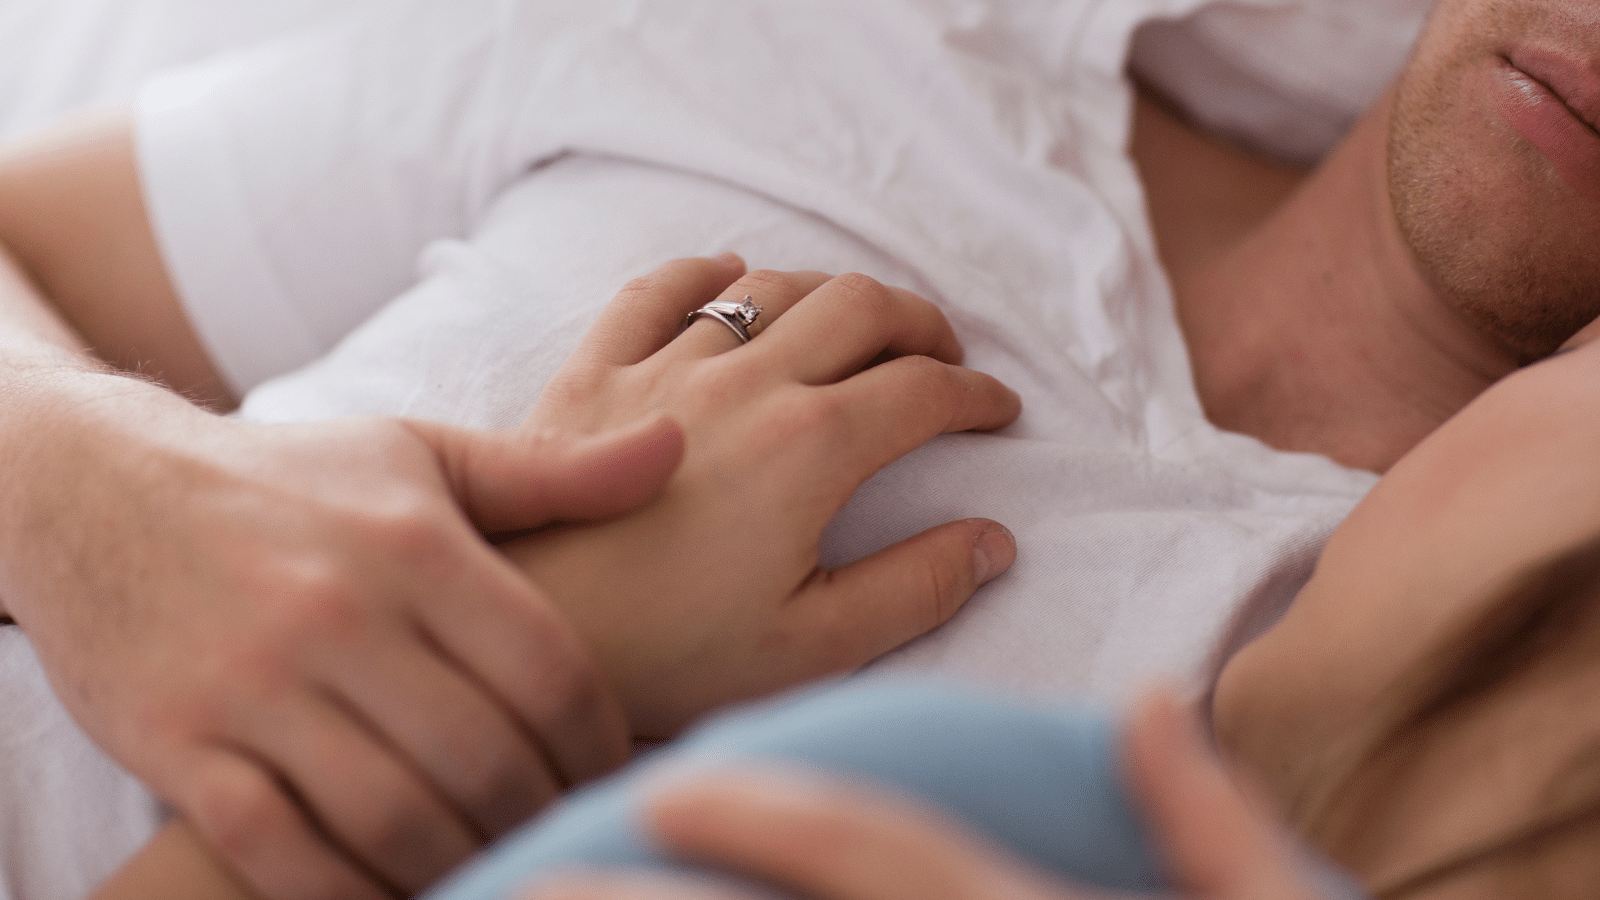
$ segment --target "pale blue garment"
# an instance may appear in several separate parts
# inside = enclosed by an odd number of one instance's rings
[[[616,775],[578,791],[542,817],[503,839],[429,894],[424,900],[500,900],[537,877],[574,869],[662,869],[720,880],[730,877],[676,861],[653,847],[637,818],[641,781],[741,763],[778,763],[870,781],[951,811],[969,826],[1047,871],[1108,888],[1157,893],[1170,887],[1119,782],[1115,762],[1116,722],[1103,711],[1086,706],[1045,706],[1000,699],[947,683],[856,679],[722,717]],[[1347,878],[1308,856],[1308,867],[1329,900],[1362,897]],[[766,887],[762,896],[787,896]]]

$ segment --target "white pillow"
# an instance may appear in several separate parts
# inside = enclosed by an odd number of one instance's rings
[[[1185,19],[1150,22],[1137,32],[1129,65],[1135,76],[1175,103],[1206,130],[1283,160],[1308,165],[1323,157],[1355,121],[1380,95],[1404,65],[1432,0],[1280,0],[1260,7],[1227,2],[1210,5]]]

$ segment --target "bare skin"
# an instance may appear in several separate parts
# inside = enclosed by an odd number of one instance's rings
[[[1314,173],[1304,176],[1205,138],[1147,101],[1139,107],[1134,148],[1164,264],[1169,273],[1202,405],[1214,425],[1254,436],[1278,449],[1321,453],[1354,468],[1381,472],[1490,384],[1515,368],[1519,360],[1472,327],[1430,289],[1394,224],[1384,171],[1389,101],[1384,100]]]
[[[1315,574],[1283,621],[1232,660],[1218,683],[1214,712],[1219,738],[1230,753],[1260,775],[1283,811],[1291,812],[1311,790],[1315,770],[1359,731],[1387,688],[1413,667],[1422,651],[1481,615],[1522,570],[1560,548],[1575,546],[1600,532],[1600,483],[1590,462],[1600,444],[1600,405],[1591,386],[1600,375],[1600,344],[1591,344],[1518,373],[1497,384],[1395,466],[1331,538]],[[1389,817],[1367,823],[1372,839],[1358,863],[1374,883],[1392,883],[1422,862],[1483,842],[1524,817],[1598,729],[1587,700],[1600,685],[1600,672],[1552,658],[1550,673],[1500,702],[1494,713],[1441,733],[1385,805]]]
[[[1570,172],[1584,162],[1557,163],[1510,123],[1506,105],[1585,106],[1581,88],[1562,99],[1530,86],[1535,79],[1509,65],[1538,52],[1593,66],[1600,5],[1534,0],[1506,3],[1460,0],[1439,5],[1401,83],[1377,104],[1332,155],[1298,186],[1280,169],[1176,127],[1154,106],[1142,106],[1133,151],[1148,189],[1153,225],[1171,277],[1200,395],[1209,418],[1221,427],[1253,435],[1278,448],[1324,453],[1347,465],[1381,472],[1473,397],[1514,368],[1550,353],[1600,312],[1600,271],[1591,249],[1600,241],[1600,194]],[[1589,120],[1565,123],[1580,142],[1600,111],[1584,108]]]

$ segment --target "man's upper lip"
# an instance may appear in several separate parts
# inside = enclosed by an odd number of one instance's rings
[[[1582,121],[1592,129],[1600,132],[1600,60],[1537,47],[1529,47],[1513,51],[1509,57],[1511,65],[1542,85],[1558,98]]]

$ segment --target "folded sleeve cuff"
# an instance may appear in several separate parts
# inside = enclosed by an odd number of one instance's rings
[[[322,349],[274,271],[270,255],[261,244],[232,144],[236,138],[218,109],[230,86],[250,77],[260,58],[247,54],[169,73],[153,79],[139,93],[136,115],[136,143],[140,177],[147,208],[167,269],[190,320],[213,361],[238,396],[271,376],[297,368],[318,356]]]

